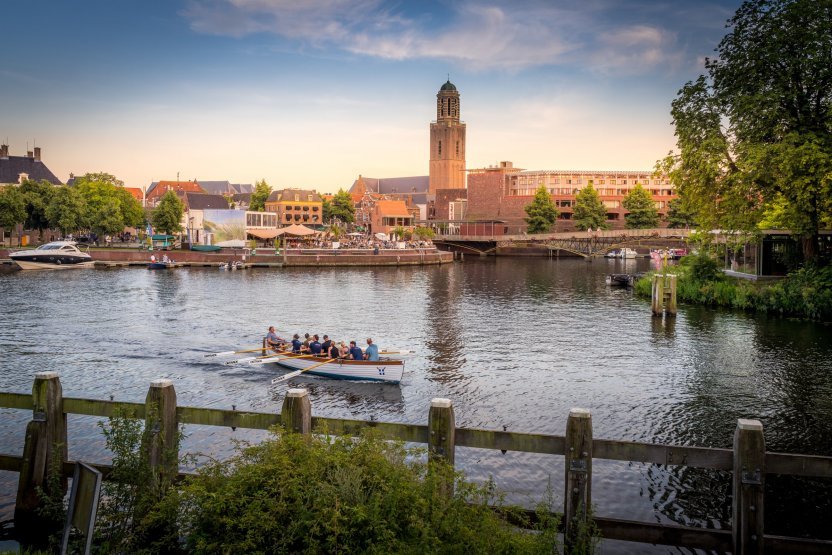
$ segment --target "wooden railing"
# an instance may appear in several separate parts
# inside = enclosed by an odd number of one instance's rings
[[[0,470],[20,472],[15,513],[16,522],[33,521],[39,501],[35,489],[45,483],[47,470],[58,458],[68,477],[73,466],[67,459],[67,414],[109,417],[119,412],[147,420],[145,429],[152,432],[149,462],[155,469],[171,463],[161,456],[162,447],[177,446],[178,425],[188,424],[264,430],[280,424],[288,431],[307,434],[325,431],[330,434],[356,436],[369,427],[386,439],[427,444],[430,458],[443,458],[453,465],[456,447],[463,447],[560,455],[565,457],[563,528],[568,538],[588,516],[586,508],[591,507],[592,461],[598,459],[639,462],[720,470],[733,472],[732,530],[716,530],[597,517],[592,517],[605,539],[610,539],[745,553],[832,553],[832,541],[764,535],[764,488],[767,474],[832,478],[832,457],[766,452],[761,422],[739,419],[732,449],[663,445],[593,438],[591,413],[583,409],[571,409],[564,436],[535,434],[456,427],[453,403],[445,398],[432,400],[426,425],[313,417],[307,390],[289,389],[280,414],[177,406],[175,390],[170,380],[156,380],[151,385],[145,403],[139,403],[63,397],[59,378],[55,372],[36,373],[32,395],[0,392],[0,407],[34,411],[27,428],[23,456],[0,454]],[[183,478],[188,477],[176,467],[167,469]],[[107,475],[108,465],[94,465]]]

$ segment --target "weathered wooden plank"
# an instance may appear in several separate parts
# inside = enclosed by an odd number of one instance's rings
[[[235,427],[247,429],[256,429],[267,430],[272,426],[280,424],[280,415],[276,413],[251,412],[222,409],[213,409],[194,407],[177,407],[177,416],[180,423],[187,424],[214,426]]]
[[[0,470],[6,471],[19,472],[21,471],[23,464],[23,456],[15,455],[4,454],[0,454]]]
[[[432,460],[444,459],[449,465],[453,466],[455,459],[455,416],[452,402],[448,399],[434,398],[431,402],[429,413],[429,421],[428,450]]]
[[[312,423],[315,433],[324,433],[336,435],[359,436],[366,428],[373,428],[383,439],[417,443],[428,443],[428,426],[398,423],[340,419],[312,416]]]
[[[33,409],[33,400],[31,394],[0,392],[0,407],[5,408],[31,410]]]
[[[650,523],[599,517],[593,518],[598,527],[603,538],[617,540],[653,544],[715,550],[723,552],[731,550],[732,544],[731,531],[696,528],[676,525]]]
[[[593,458],[600,459],[641,462],[668,465],[674,465],[721,470],[731,470],[733,466],[733,451],[729,449],[722,449],[684,446],[674,446],[602,439],[596,439],[593,443]]]
[[[105,417],[112,417],[118,410],[124,414],[138,418],[145,418],[145,403],[140,403],[89,399],[79,398],[64,398],[64,411],[69,414],[74,414]]]
[[[827,555],[832,552],[832,541],[776,536],[767,535],[764,538],[765,553],[775,555]]]
[[[832,457],[791,454],[768,452],[765,457],[766,473],[771,474],[780,474],[813,477],[820,477],[827,478],[832,477]]]
[[[500,431],[466,428],[456,428],[456,446],[523,452],[562,455],[565,447],[565,438],[561,436]]]
[[[162,491],[164,484],[172,479],[178,472],[179,454],[179,433],[177,419],[177,399],[175,389],[171,380],[167,379],[161,379],[152,381],[145,400],[145,428],[143,434],[142,449],[156,482],[150,490],[156,492]]]

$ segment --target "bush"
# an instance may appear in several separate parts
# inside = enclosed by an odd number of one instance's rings
[[[360,439],[304,437],[293,434],[280,434],[260,444],[243,448],[227,462],[212,462],[166,501],[180,507],[180,530],[185,534],[188,550],[197,553],[468,553],[552,553],[556,548],[557,521],[544,516],[539,533],[531,534],[509,526],[486,505],[498,501],[492,485],[479,486],[466,483],[446,465],[430,466],[419,461],[422,455],[368,434]],[[447,479],[455,483],[455,494],[449,497],[442,492]]]

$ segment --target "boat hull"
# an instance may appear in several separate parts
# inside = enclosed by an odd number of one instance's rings
[[[173,268],[177,267],[175,263],[167,262],[169,263],[161,262],[152,262],[148,264],[148,270],[164,270]]]
[[[80,268],[90,268],[94,266],[94,261],[90,259],[70,260],[63,260],[61,256],[57,260],[49,261],[42,258],[44,257],[31,257],[23,258],[10,255],[11,260],[23,270],[60,270]]]
[[[322,359],[314,357],[303,357],[290,355],[274,362],[282,367],[293,370],[304,370],[315,365],[315,368],[304,373],[336,379],[366,381],[373,381],[397,384],[401,381],[404,368],[404,361],[397,360],[364,361],[342,360],[334,360],[321,365]]]

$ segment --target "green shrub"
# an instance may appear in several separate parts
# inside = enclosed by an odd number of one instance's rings
[[[180,529],[185,535],[188,550],[197,553],[552,553],[556,549],[557,521],[545,517],[539,533],[528,533],[508,525],[486,504],[501,504],[491,484],[479,486],[464,482],[450,467],[423,464],[419,454],[368,434],[359,439],[318,437],[306,438],[293,434],[280,434],[260,444],[241,448],[229,461],[208,463],[197,476],[165,501],[180,508]],[[441,492],[450,479],[455,484],[453,497]],[[512,520],[524,517],[517,511]]]
[[[686,256],[680,261],[680,265],[687,275],[693,280],[701,283],[720,280],[723,276],[720,270],[719,262],[706,251],[700,251],[699,253]]]

